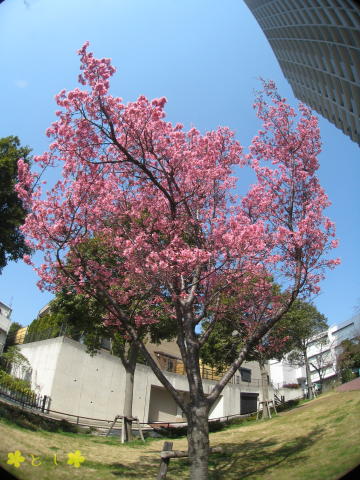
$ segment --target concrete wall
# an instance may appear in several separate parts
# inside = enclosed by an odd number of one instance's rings
[[[94,356],[87,355],[85,346],[66,337],[59,337],[62,341],[61,350],[57,363],[51,395],[52,400],[51,409],[87,417],[104,419],[116,417],[114,416],[122,413],[122,406],[124,398],[125,384],[125,371],[119,359],[103,351]],[[39,342],[35,342],[28,345],[34,345]]]
[[[125,391],[125,372],[120,359],[103,350],[93,357],[86,353],[86,346],[66,337],[59,337],[51,339],[20,345],[21,351],[28,359],[32,367],[32,385],[41,395],[48,394],[52,398],[50,409],[62,412],[99,419],[110,419],[122,414]],[[170,395],[163,387],[149,367],[138,363],[135,373],[133,404],[133,413],[141,422],[154,421],[182,421],[182,413]],[[226,386],[219,401],[215,404],[210,414],[210,419],[240,413],[240,392],[259,393],[261,398],[259,381],[260,377],[259,365],[254,361],[245,365],[252,370],[252,377],[256,382],[241,382],[232,384]],[[164,372],[166,376],[175,389],[186,396],[188,391],[187,377],[176,373]],[[210,393],[215,382],[204,380],[204,392]]]
[[[57,364],[63,342],[62,336],[57,338],[50,339],[32,343],[19,345],[19,349],[23,355],[27,358],[32,368],[31,379],[32,387],[38,394],[50,396],[52,395],[53,384],[56,372]],[[14,372],[15,375],[20,376],[20,373]]]
[[[280,399],[282,395],[286,401],[302,398],[303,398],[304,394],[304,392],[303,388],[299,388],[295,389],[291,388],[278,388],[280,389],[276,392]]]

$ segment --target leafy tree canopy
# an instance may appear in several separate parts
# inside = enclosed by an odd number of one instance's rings
[[[15,336],[16,332],[23,326],[20,323],[16,322],[12,322],[9,329],[5,343],[4,350],[5,351],[7,351],[8,347],[14,345]]]
[[[248,352],[246,359],[249,361],[254,360],[262,363],[274,358],[279,360],[292,350],[296,350],[298,357],[298,350],[302,351],[303,345],[307,343],[315,334],[327,328],[326,320],[324,316],[311,304],[301,300],[296,300],[287,313],[282,318],[263,338],[260,343]],[[213,367],[217,368],[219,372],[223,371],[236,359],[244,344],[246,337],[244,333],[241,321],[239,321],[237,329],[234,329],[234,318],[229,317],[216,324],[212,331],[207,343],[202,347],[201,356],[203,361]],[[247,316],[238,312],[233,313],[238,319],[243,320]],[[274,285],[274,290],[279,291],[278,285]],[[208,322],[204,322],[204,329]]]
[[[20,139],[14,135],[0,139],[0,241],[0,272],[6,265],[8,261],[16,260],[29,253],[29,248],[25,245],[24,238],[19,228],[23,223],[25,218],[26,212],[14,188],[17,178],[18,171],[17,166],[17,162],[21,157],[27,163],[29,163],[30,148],[20,146]]]
[[[7,352],[3,352],[0,356],[0,369],[6,371],[10,373],[11,367],[21,367],[21,366],[29,368],[30,366],[28,359],[22,354],[17,346],[10,346]]]
[[[320,343],[324,340],[322,336],[317,339],[317,336],[328,329],[327,318],[322,314],[321,314],[313,304],[297,299],[289,311],[284,316],[281,322],[285,325],[289,336],[292,340],[291,349],[294,351],[290,354],[289,359],[293,364],[304,365],[304,354],[311,343]]]
[[[350,380],[356,376],[355,369],[359,372],[360,366],[360,336],[353,339],[347,339],[341,342],[340,347],[341,351],[337,357],[337,369],[340,374],[343,383]]]

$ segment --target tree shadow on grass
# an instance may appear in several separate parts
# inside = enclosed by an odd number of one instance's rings
[[[295,468],[299,464],[303,464],[308,457],[306,450],[310,448],[324,433],[324,429],[318,428],[305,435],[296,437],[289,442],[279,445],[276,438],[263,441],[246,441],[235,444],[222,444],[225,453],[211,455],[209,463],[210,471],[209,479],[214,480],[226,479],[233,480],[244,479],[256,475],[265,475],[267,471],[285,462],[287,467]]]
[[[318,428],[303,436],[299,436],[286,443],[279,444],[276,438],[267,440],[251,441],[245,440],[239,443],[225,443],[216,445],[223,447],[224,453],[211,454],[209,460],[209,480],[238,480],[260,475],[266,477],[266,472],[286,462],[286,467],[296,468],[296,466],[305,463],[308,457],[306,451],[324,434],[324,429]],[[144,456],[139,458],[138,464],[128,465],[114,463],[110,465],[111,473],[116,477],[124,478],[145,479],[156,478],[160,464],[160,452],[154,452],[154,457]],[[168,480],[187,479],[189,474],[189,464],[188,459],[171,459],[167,476]]]

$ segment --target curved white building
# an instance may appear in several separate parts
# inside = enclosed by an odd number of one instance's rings
[[[244,0],[255,17],[267,38],[276,56],[282,70],[290,84],[296,97],[334,124],[360,146],[360,3],[355,0]]]

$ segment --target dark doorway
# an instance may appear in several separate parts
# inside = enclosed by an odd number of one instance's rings
[[[245,414],[252,413],[257,411],[258,393],[241,393],[240,396],[240,414]]]

